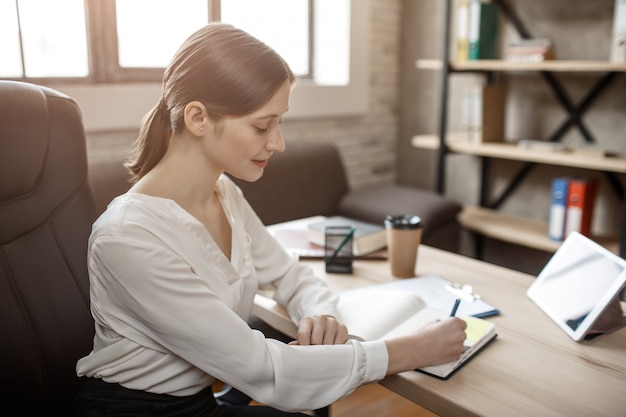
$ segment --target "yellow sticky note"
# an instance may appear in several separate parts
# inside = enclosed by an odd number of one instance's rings
[[[479,341],[483,336],[487,330],[490,324],[489,322],[483,319],[472,317],[463,317],[463,319],[467,324],[465,331],[468,340],[475,343]]]

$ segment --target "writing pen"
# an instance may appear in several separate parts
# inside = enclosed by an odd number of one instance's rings
[[[450,315],[450,317],[454,317],[456,313],[458,308],[461,301],[461,300],[462,299],[458,298],[456,299],[451,312]]]
[[[355,228],[351,226],[350,230],[343,240],[335,250],[332,255],[328,262],[328,263],[332,263],[342,248],[352,239],[355,232]]]

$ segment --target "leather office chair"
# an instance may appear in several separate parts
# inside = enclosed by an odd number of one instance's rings
[[[0,415],[70,415],[71,404],[78,385],[75,367],[77,359],[90,351],[93,338],[93,322],[89,309],[87,258],[87,242],[96,213],[91,190],[87,180],[87,162],[85,136],[79,107],[71,98],[51,89],[20,82],[0,81],[0,332],[2,339],[0,346],[0,396]]]

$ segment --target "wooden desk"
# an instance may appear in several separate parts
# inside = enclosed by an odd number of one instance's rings
[[[529,275],[421,245],[418,252],[418,275],[438,275],[449,280],[471,285],[487,301],[501,310],[501,315],[488,318],[496,324],[498,337],[495,341],[448,380],[444,381],[416,372],[407,372],[383,379],[380,384],[441,416],[525,416],[578,416],[611,417],[626,416],[626,329],[579,343],[573,341],[527,298],[526,291],[534,277]],[[336,291],[393,280],[386,261],[355,261],[353,275],[325,274],[322,261],[307,261]],[[271,325],[293,336],[296,330],[283,310],[270,299],[258,296],[255,302],[254,312]]]

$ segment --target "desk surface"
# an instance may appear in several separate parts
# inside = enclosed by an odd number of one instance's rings
[[[488,318],[496,324],[498,338],[448,380],[444,381],[416,372],[406,372],[379,381],[382,385],[441,416],[582,416],[626,416],[626,329],[579,343],[573,341],[527,298],[526,291],[534,277],[529,275],[421,245],[418,252],[418,276],[438,275],[448,280],[470,285],[488,302],[500,309],[501,315]],[[322,261],[307,261],[334,289],[340,290],[392,281],[387,261],[354,261],[354,275],[325,274]],[[254,312],[271,325],[288,334],[294,335],[295,328],[286,316],[284,310],[267,298],[258,296],[255,302]]]

